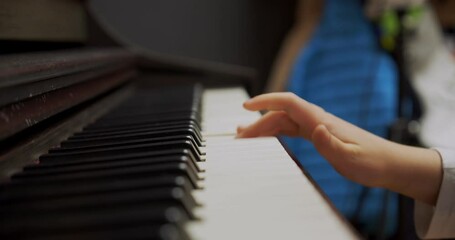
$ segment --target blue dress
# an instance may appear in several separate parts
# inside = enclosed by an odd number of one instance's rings
[[[361,2],[357,0],[326,0],[323,14],[320,23],[308,45],[303,49],[297,58],[288,83],[288,90],[309,101],[322,107],[327,111],[360,127],[379,136],[386,137],[388,128],[396,117],[397,109],[397,71],[393,62],[379,47],[372,28],[363,13]],[[330,165],[315,149],[311,143],[302,139],[284,137],[284,141],[314,179],[342,213],[350,219],[356,218],[370,234],[381,231],[393,232],[396,225],[397,213],[397,206],[396,195],[387,194],[381,189],[370,189],[366,190],[361,186],[348,180],[337,173]],[[367,194],[361,201],[362,190]]]

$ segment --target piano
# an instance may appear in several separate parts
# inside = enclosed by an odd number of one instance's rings
[[[235,139],[236,126],[256,121],[261,114],[243,110],[242,103],[250,97],[245,89],[252,88],[237,79],[213,86],[213,81],[203,81],[202,77],[186,70],[171,73],[166,70],[167,63],[157,64],[122,48],[88,48],[79,46],[69,49],[8,54],[0,56],[0,239],[356,239],[360,236],[332,205],[305,171],[276,138]],[[140,69],[151,65],[160,67],[145,73]],[[227,68],[216,65],[216,71],[229,72]],[[169,85],[168,79],[181,79]],[[163,73],[167,76],[159,81]]]
[[[66,60],[50,66],[39,63],[40,54],[23,62],[22,55],[6,56],[1,61],[2,106],[0,110],[2,121],[0,168],[0,239],[303,239],[356,239],[358,235],[349,224],[335,209],[303,170],[275,137],[251,139],[235,139],[236,125],[254,122],[261,114],[242,110],[242,102],[250,97],[243,86],[205,88],[200,84],[183,84],[167,86],[143,86],[134,80],[137,71],[130,55],[111,50],[106,58],[103,52],[91,52],[91,64],[79,60],[78,53],[63,51],[57,56]],[[25,66],[22,70],[11,62],[13,58],[20,59]],[[95,54],[101,60],[93,61]]]

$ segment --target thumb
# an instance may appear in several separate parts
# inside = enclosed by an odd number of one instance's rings
[[[330,132],[325,125],[319,124],[313,131],[311,139],[317,151],[337,169],[343,168],[343,165],[346,164],[345,160],[351,159],[354,157],[354,153],[352,144],[345,143],[339,139]]]

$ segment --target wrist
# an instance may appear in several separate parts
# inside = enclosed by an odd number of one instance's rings
[[[442,165],[440,156],[437,150],[405,146],[398,144],[394,144],[392,155],[388,157],[388,167],[385,186],[384,187],[417,200],[428,204],[435,205],[442,178]]]

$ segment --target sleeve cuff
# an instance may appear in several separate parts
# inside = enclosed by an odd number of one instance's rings
[[[455,151],[453,150],[436,148],[436,149],[440,154],[442,159],[443,171],[443,178],[439,192],[437,202],[435,207],[416,201],[415,204],[415,222],[417,234],[421,238],[455,238]]]

